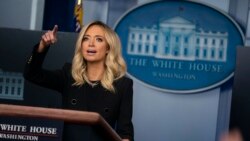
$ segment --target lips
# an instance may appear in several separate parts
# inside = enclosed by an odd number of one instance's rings
[[[96,53],[96,51],[94,50],[87,50],[87,53]]]

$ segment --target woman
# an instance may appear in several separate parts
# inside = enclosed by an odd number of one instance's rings
[[[30,58],[26,65],[24,73],[24,77],[28,80],[41,86],[59,91],[62,95],[63,108],[66,109],[88,111],[97,112],[104,117],[107,122],[114,128],[124,141],[132,141],[133,139],[132,108],[132,103],[133,91],[132,87],[133,83],[131,79],[125,77],[126,65],[124,60],[121,55],[121,46],[119,38],[114,31],[102,22],[97,21],[87,25],[81,30],[76,43],[75,53],[73,59],[72,64],[65,64],[61,70],[49,71],[42,68],[43,61],[49,48],[49,46],[57,41],[56,35],[58,28],[56,25],[52,31],[46,32],[42,37],[40,44],[36,45]],[[63,138],[64,140],[75,141],[85,140],[89,141],[93,139],[92,133],[92,129],[77,125],[66,124],[64,127]]]

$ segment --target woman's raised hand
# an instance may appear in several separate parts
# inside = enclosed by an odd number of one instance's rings
[[[53,29],[54,30],[50,30],[48,31],[44,34],[43,34],[41,39],[40,42],[38,50],[38,52],[42,52],[46,49],[45,48],[52,44],[56,43],[57,39],[57,35],[58,27],[56,24]]]

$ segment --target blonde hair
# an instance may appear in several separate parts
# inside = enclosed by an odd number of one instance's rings
[[[100,27],[104,30],[104,37],[106,40],[108,45],[109,51],[106,57],[105,64],[105,69],[104,74],[101,80],[101,85],[108,90],[115,93],[115,89],[113,85],[113,81],[120,78],[125,75],[126,71],[126,65],[121,52],[121,45],[120,40],[117,34],[109,27],[105,24],[99,21],[95,21],[83,27],[83,28],[79,34],[78,37],[75,48],[75,51],[72,63],[72,71],[71,69],[72,76],[75,81],[73,85],[78,86],[82,86],[85,82],[90,83],[90,82],[87,76],[87,66],[86,61],[83,57],[83,55],[81,50],[82,40],[88,28],[94,25],[96,25]]]

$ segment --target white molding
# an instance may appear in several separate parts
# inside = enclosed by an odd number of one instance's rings
[[[38,0],[32,0],[31,9],[30,25],[30,28],[28,29],[35,30],[36,25],[36,21],[37,11]]]

